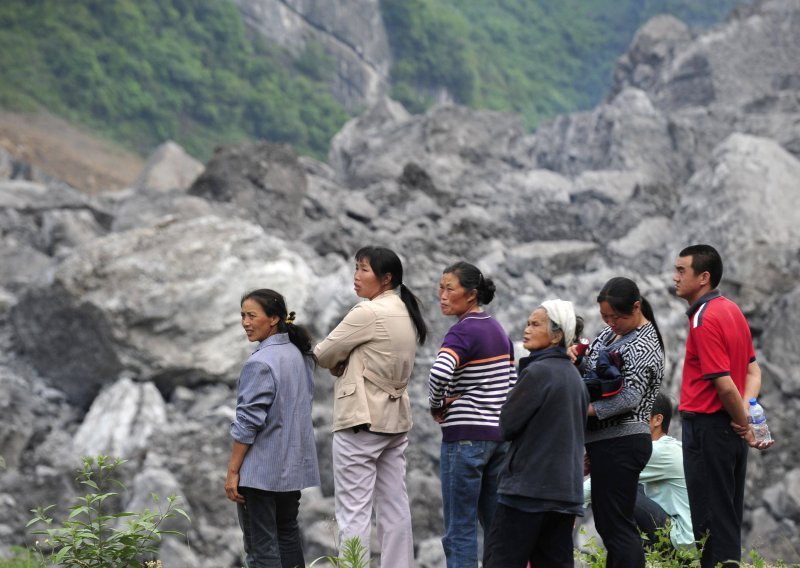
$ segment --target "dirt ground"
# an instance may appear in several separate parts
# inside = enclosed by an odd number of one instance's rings
[[[144,161],[141,157],[110,142],[77,127],[56,116],[44,113],[32,114],[20,114],[0,110],[0,146],[16,158],[28,163],[49,175],[64,181],[77,189],[90,193],[106,190],[120,189],[130,185],[141,171]]]

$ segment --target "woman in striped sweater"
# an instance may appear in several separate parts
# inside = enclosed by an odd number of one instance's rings
[[[512,343],[502,326],[479,307],[492,301],[495,290],[492,280],[484,277],[478,268],[466,262],[458,262],[445,269],[439,285],[440,308],[444,315],[454,316],[459,319],[448,331],[430,372],[429,383],[429,402],[432,415],[442,428],[441,462],[440,469],[445,527],[445,534],[442,540],[449,568],[478,568],[477,522],[488,532],[496,508],[498,476],[507,447],[501,435],[499,424],[500,411],[516,378]]]
[[[620,369],[623,377],[623,386],[617,394],[595,400],[589,406],[589,421],[585,439],[592,477],[591,496],[595,525],[607,550],[607,567],[612,568],[633,568],[645,566],[645,556],[634,516],[635,504],[640,473],[649,460],[652,450],[649,420],[653,403],[659,391],[664,373],[664,344],[651,306],[642,295],[634,280],[617,276],[605,283],[597,298],[601,317],[606,325],[591,344],[585,356],[585,376],[595,370],[602,352],[616,352],[622,362]]]

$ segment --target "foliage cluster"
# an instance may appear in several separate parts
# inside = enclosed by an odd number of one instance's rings
[[[89,126],[142,152],[167,139],[175,140],[200,159],[207,159],[215,146],[252,137],[293,144],[298,151],[324,157],[331,137],[349,117],[340,105],[333,100],[325,81],[332,67],[318,46],[312,45],[298,59],[258,41],[248,39],[236,7],[227,0],[3,0],[0,7],[0,106],[20,110],[46,109],[74,121]]]
[[[475,107],[515,112],[521,116],[528,127],[533,128],[542,120],[561,113],[594,106],[610,88],[614,62],[626,49],[638,28],[652,16],[661,13],[673,14],[695,27],[709,25],[720,20],[737,4],[738,0],[710,0],[703,2],[688,0],[564,0],[557,2],[538,0],[380,0],[394,58],[392,73],[393,96],[415,112],[423,111],[445,91],[459,103]]]
[[[336,557],[330,556],[318,558],[309,564],[309,568],[313,568],[319,562],[326,561],[331,568],[368,568],[367,556],[368,551],[361,541],[359,537],[355,536],[344,541],[340,551],[340,556]]]
[[[161,525],[167,519],[180,515],[189,521],[187,514],[177,506],[176,497],[170,496],[165,510],[134,512],[113,512],[109,503],[119,494],[111,488],[125,489],[124,485],[114,478],[115,470],[124,462],[120,459],[111,459],[105,456],[98,456],[96,460],[90,457],[83,458],[83,468],[78,473],[76,480],[90,489],[89,493],[77,499],[78,503],[70,508],[70,515],[58,524],[47,512],[54,506],[42,507],[33,510],[35,516],[27,526],[43,524],[46,528],[33,532],[43,538],[36,542],[35,553],[38,566],[57,566],[65,568],[102,568],[110,566],[121,568],[141,568],[146,556],[157,556],[159,541],[163,535],[180,533],[162,529]],[[153,495],[154,504],[158,505],[158,497]]]
[[[699,541],[698,547],[674,548],[669,535],[669,527],[656,531],[656,543],[651,547],[645,548],[645,556],[646,566],[650,568],[700,568],[701,564],[699,549],[702,549],[705,540]],[[575,557],[578,566],[585,568],[605,568],[607,561],[607,554],[605,549],[600,545],[595,537],[591,537],[585,545],[583,550],[576,550]],[[742,568],[794,568],[800,565],[794,564],[790,565],[781,559],[773,563],[767,562],[757,550],[751,550],[745,555],[747,559],[738,564]],[[582,527],[580,532],[585,533]]]

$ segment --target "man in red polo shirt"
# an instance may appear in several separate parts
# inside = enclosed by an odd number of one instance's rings
[[[761,372],[756,360],[749,326],[739,307],[733,302],[721,295],[717,287],[721,279],[723,268],[720,254],[710,245],[693,245],[681,251],[675,265],[674,281],[677,295],[689,303],[689,324],[679,406],[682,417],[682,438],[685,474],[695,538],[699,540],[707,536],[702,553],[701,567],[710,568],[721,562],[725,567],[738,566],[741,556],[741,530],[748,445],[764,450],[773,443],[757,443],[748,421],[747,400],[758,396],[761,384]]]

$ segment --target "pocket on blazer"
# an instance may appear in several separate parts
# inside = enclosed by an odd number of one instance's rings
[[[336,387],[336,398],[342,398],[353,395],[356,390],[356,383],[352,382],[344,383]]]

